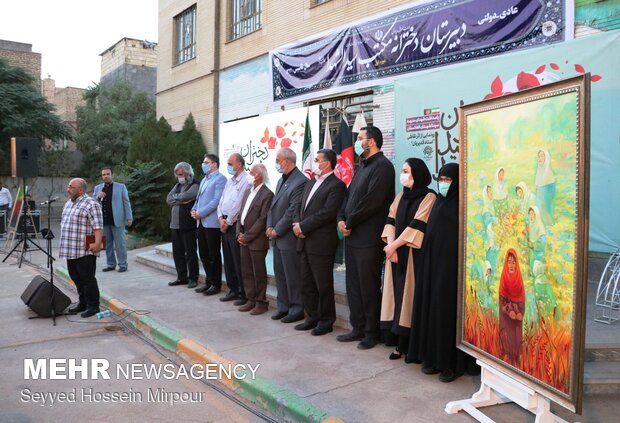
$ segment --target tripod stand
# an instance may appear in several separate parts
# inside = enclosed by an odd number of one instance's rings
[[[45,201],[42,205],[47,204],[47,228],[42,229],[41,232],[47,243],[47,266],[49,269],[49,281],[51,285],[51,295],[50,299],[51,303],[51,313],[53,322],[53,326],[56,326],[56,318],[57,314],[55,308],[55,294],[54,277],[53,262],[55,259],[52,254],[52,240],[54,239],[54,235],[51,229],[51,204],[58,199],[56,198]],[[37,316],[29,318],[36,318]]]
[[[35,242],[28,238],[27,234],[26,219],[30,217],[27,214],[27,210],[22,206],[22,215],[19,219],[18,227],[20,228],[21,234],[17,243],[5,257],[2,262],[4,263],[11,254],[21,246],[19,253],[18,267],[21,268],[22,263],[24,259],[24,255],[28,249],[28,245],[29,243],[35,247],[39,250],[48,255],[48,262],[51,257],[45,250]],[[24,176],[23,181],[24,193],[26,188],[26,179]],[[49,215],[48,218],[49,221]]]

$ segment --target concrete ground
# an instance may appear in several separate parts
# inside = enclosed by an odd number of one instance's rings
[[[269,415],[250,403],[233,401],[199,380],[181,378],[177,380],[164,378],[150,379],[117,378],[111,370],[111,380],[95,379],[56,380],[26,379],[24,373],[24,360],[46,358],[107,359],[111,367],[132,365],[132,363],[150,365],[181,363],[178,358],[145,342],[122,324],[92,318],[83,320],[78,316],[58,316],[54,327],[51,319],[28,319],[35,314],[25,306],[19,297],[33,277],[41,272],[26,263],[19,270],[15,260],[11,259],[0,265],[0,313],[4,316],[0,331],[0,373],[2,377],[0,384],[0,421],[20,423],[32,422],[75,421],[97,422],[116,421],[139,421],[168,422],[174,420],[192,422],[255,422],[264,420],[256,413]],[[101,394],[126,393],[128,402],[105,400]],[[58,399],[53,402],[52,396],[63,392],[69,395],[65,401]],[[61,289],[75,299],[75,292],[60,283]]]
[[[356,350],[355,343],[345,344],[337,342],[335,336],[345,331],[340,329],[319,338],[293,330],[294,324],[285,324],[269,319],[270,313],[258,317],[239,312],[229,303],[221,303],[217,297],[207,297],[195,293],[184,286],[170,287],[166,283],[173,279],[169,274],[137,263],[135,256],[149,249],[134,250],[129,253],[129,271],[125,273],[111,272],[97,274],[101,290],[134,309],[150,311],[149,317],[209,351],[238,363],[260,364],[259,376],[275,385],[280,390],[304,401],[325,412],[322,417],[336,417],[348,422],[374,422],[395,421],[418,422],[470,422],[475,420],[463,412],[453,415],[446,414],[444,408],[447,402],[471,397],[479,388],[480,377],[463,376],[451,384],[440,383],[436,376],[423,375],[420,366],[386,359],[392,349],[381,346],[365,351]],[[570,422],[615,422],[620,414],[620,394],[606,395],[585,395],[581,417],[553,404],[552,410]],[[483,413],[498,422],[534,422],[534,415],[512,403],[484,408]],[[620,343],[620,325],[608,326],[592,322],[588,315],[587,332],[598,332],[596,344]],[[40,253],[32,253],[27,259],[44,263]],[[105,258],[98,259],[98,269],[105,267]],[[284,414],[281,420],[296,420]],[[72,291],[66,285],[62,291]]]

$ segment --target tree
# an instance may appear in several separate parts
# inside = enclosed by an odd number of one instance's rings
[[[76,143],[79,150],[83,153],[82,174],[96,177],[102,165],[119,166],[125,162],[131,138],[150,120],[155,118],[155,102],[149,98],[147,93],[135,90],[129,83],[121,81],[109,87],[97,85],[89,88],[84,95],[86,105],[77,108],[78,124],[78,133],[76,137]]]
[[[157,122],[154,117],[145,122],[143,126],[135,133],[128,148],[127,167],[120,178],[126,182],[136,218],[132,231],[146,237],[162,240],[167,239],[170,215],[169,209],[166,203],[166,197],[169,191],[176,182],[173,171],[175,165],[182,161],[188,162],[194,167],[197,180],[201,177],[200,165],[203,161],[205,150],[201,135],[197,130],[191,113],[186,119],[182,130],[177,133],[173,132],[167,121],[162,116]],[[143,221],[136,216],[143,216]]]
[[[0,57],[0,163],[1,169],[8,169],[10,145],[10,137],[27,137],[46,138],[54,140],[73,138],[72,130],[54,114],[54,106],[47,101],[41,94],[39,89],[34,85],[34,79],[26,71],[19,67],[11,66],[6,59]]]

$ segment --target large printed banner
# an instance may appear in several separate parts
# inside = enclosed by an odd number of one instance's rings
[[[319,106],[312,106],[308,108],[299,108],[221,124],[219,154],[224,170],[226,161],[231,153],[239,153],[244,157],[246,170],[250,170],[251,166],[258,163],[264,164],[269,172],[269,179],[268,186],[274,193],[278,181],[282,175],[275,170],[275,159],[278,150],[283,147],[288,147],[297,153],[297,165],[302,170],[302,156],[306,116],[309,110],[309,115],[313,139],[314,151],[318,151],[319,125]],[[222,172],[229,177],[225,170]]]
[[[390,81],[400,75],[415,71],[565,40],[571,38],[573,33],[573,0],[438,0],[395,11],[391,11],[350,26],[282,47],[270,53],[273,97],[274,102],[298,101],[315,96],[318,91],[322,95],[369,86]]]
[[[620,112],[618,102],[620,95],[620,30],[522,52],[517,52],[488,60],[459,64],[413,78],[401,79],[395,83],[395,133],[396,137],[395,162],[398,167],[408,156],[424,159],[435,178],[440,167],[446,162],[459,162],[459,133],[458,106],[523,90],[589,72],[591,76],[590,174],[589,247],[591,251],[611,252],[620,246],[620,219],[609,219],[608,210],[620,209],[620,180],[617,176],[620,168]],[[506,181],[510,198],[516,199],[516,185],[520,180],[510,178]],[[495,174],[484,172],[479,175],[481,187],[487,181],[494,181]],[[551,155],[550,161],[552,168],[559,158]],[[530,191],[537,193],[532,179]],[[536,157],[531,160],[532,170],[536,165]]]

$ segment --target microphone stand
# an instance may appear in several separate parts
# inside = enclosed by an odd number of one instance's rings
[[[54,235],[51,229],[51,204],[57,199],[52,199],[40,204],[42,205],[47,204],[47,230],[44,235],[44,239],[46,239],[47,245],[47,266],[49,269],[49,281],[51,285],[51,311],[53,323],[53,326],[56,326],[56,315],[62,315],[62,313],[58,314],[56,313],[55,304],[55,294],[54,277],[53,262],[55,259],[52,254],[53,247],[52,244],[52,240],[54,239]],[[28,319],[34,319],[40,316],[33,316]]]

